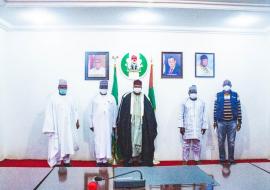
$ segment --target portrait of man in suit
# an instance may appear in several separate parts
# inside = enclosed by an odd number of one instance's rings
[[[182,78],[182,53],[180,52],[162,52],[162,78]]]

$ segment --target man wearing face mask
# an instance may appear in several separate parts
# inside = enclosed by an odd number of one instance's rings
[[[141,92],[142,88],[142,82],[139,80],[135,80],[133,84],[133,92],[125,94],[122,98],[117,118],[117,131],[118,137],[117,141],[124,161],[124,166],[132,166],[136,160],[141,165],[149,166],[153,166],[153,159],[155,147],[154,146],[154,141],[156,137],[157,133],[157,125],[155,116],[154,111],[150,102],[148,98]]]
[[[218,137],[219,151],[220,163],[224,164],[226,160],[225,147],[225,140],[227,135],[228,149],[228,160],[230,164],[235,164],[234,157],[234,153],[235,141],[236,131],[240,131],[242,120],[241,109],[241,105],[239,97],[237,93],[231,90],[232,85],[230,80],[225,80],[223,83],[223,91],[218,93],[216,97],[214,111],[214,128],[217,128]]]
[[[189,158],[190,148],[193,152],[193,153],[196,164],[199,162],[200,158],[201,147],[200,142],[201,136],[205,134],[206,130],[207,128],[208,130],[207,114],[205,106],[205,103],[201,100],[197,98],[197,88],[194,84],[189,88],[188,95],[189,93],[189,98],[181,105],[180,112],[180,133],[182,134],[183,138],[183,158],[186,164],[188,162]]]
[[[50,100],[45,113],[45,117],[43,129],[43,133],[49,135],[48,158],[48,164],[52,167],[56,165],[61,165],[62,160],[64,162],[64,166],[70,166],[70,155],[74,154],[79,148],[75,141],[75,134],[76,132],[75,125],[78,130],[79,126],[79,122],[77,106],[72,99],[67,93],[67,81],[60,78],[58,88],[58,94],[52,96]]]
[[[111,149],[111,140],[112,130],[114,130],[116,126],[115,124],[117,113],[117,107],[115,99],[112,95],[107,93],[108,89],[108,81],[100,81],[99,90],[99,94],[95,96],[90,105],[90,128],[94,133],[95,153],[96,159],[96,163],[97,167],[104,167],[109,166],[108,161],[112,158]]]

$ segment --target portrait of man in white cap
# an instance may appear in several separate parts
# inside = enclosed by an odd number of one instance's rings
[[[196,65],[195,76],[198,77],[214,77],[214,71],[215,67],[214,62],[214,54],[212,53],[196,53],[195,58],[196,56]]]
[[[106,76],[105,61],[105,55],[96,55],[92,57],[94,58],[92,60],[91,58],[89,63],[88,70],[89,68],[88,73],[88,77],[104,77]]]

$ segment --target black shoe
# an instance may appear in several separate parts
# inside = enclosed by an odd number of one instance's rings
[[[103,167],[103,163],[96,163],[96,167]]]
[[[132,167],[132,163],[126,162],[124,162],[124,167]]]
[[[141,166],[153,167],[153,161],[142,161],[140,165]]]
[[[221,165],[225,165],[226,161],[227,160],[221,160],[219,161]]]
[[[195,161],[195,165],[197,165],[201,164],[201,161]]]
[[[230,159],[229,164],[232,165],[236,164],[235,160],[231,160]]]
[[[108,167],[109,164],[107,163],[103,163],[102,162],[101,167]]]
[[[183,161],[183,165],[188,165],[188,161]]]
[[[63,166],[66,167],[71,167],[71,164],[69,163],[64,163]]]
[[[112,164],[110,163],[106,163],[106,167],[112,167]]]

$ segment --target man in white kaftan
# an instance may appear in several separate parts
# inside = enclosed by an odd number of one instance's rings
[[[79,128],[79,124],[77,108],[72,99],[67,93],[67,82],[60,78],[58,87],[59,93],[52,96],[47,107],[45,114],[45,119],[43,128],[42,132],[48,135],[49,139],[48,152],[48,164],[52,167],[56,165],[61,165],[62,160],[64,162],[64,166],[70,166],[70,155],[74,154],[78,150],[78,146],[75,140],[76,127]]]
[[[189,98],[181,105],[180,112],[180,133],[182,134],[183,138],[183,158],[186,163],[189,159],[190,148],[191,149],[192,149],[194,157],[196,164],[200,159],[201,146],[200,143],[201,137],[205,132],[207,128],[208,130],[207,114],[206,112],[205,103],[201,100],[197,98],[197,89],[195,85],[192,85],[189,89]]]
[[[107,93],[108,89],[108,81],[100,81],[100,93],[94,97],[91,103],[90,110],[90,128],[94,133],[95,153],[96,159],[96,163],[98,167],[109,166],[108,161],[112,158],[111,141],[112,129],[115,130],[116,124],[117,111],[117,107],[115,99],[112,95]]]

